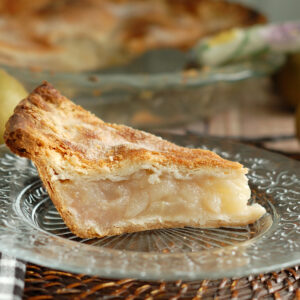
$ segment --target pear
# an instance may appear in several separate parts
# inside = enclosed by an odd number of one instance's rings
[[[16,79],[0,68],[0,144],[4,142],[3,137],[6,122],[12,114],[17,104],[29,94],[25,89],[23,85]]]

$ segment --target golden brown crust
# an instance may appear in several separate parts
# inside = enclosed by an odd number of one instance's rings
[[[168,48],[189,49],[201,38],[230,28],[247,26],[265,22],[265,17],[251,9],[241,6],[243,5],[217,0],[134,0],[120,1],[88,0],[84,1],[46,0],[33,1],[25,0],[7,0],[0,3],[1,20],[0,27],[0,62],[29,67],[38,66],[42,68],[60,70],[79,70],[100,68],[123,63],[143,52],[151,49]]]
[[[142,225],[140,224],[128,224],[124,226],[120,227],[114,226],[110,228],[100,236],[96,231],[91,228],[87,230],[81,228],[77,226],[74,223],[71,216],[67,216],[67,220],[63,219],[68,227],[73,233],[82,238],[91,238],[109,236],[118,235],[126,233],[130,233],[149,230],[168,228],[180,228],[186,226],[186,222],[166,221],[162,223],[153,222],[151,223],[146,223]],[[245,226],[249,224],[254,223],[257,219],[256,215],[252,220],[247,219],[245,222],[240,221],[236,223],[229,221],[219,220],[215,220],[211,222],[207,222],[205,228],[216,228],[230,226]],[[202,225],[200,222],[189,222],[188,227],[198,227]]]
[[[47,152],[49,157],[53,152],[58,153],[74,167],[96,170],[100,168],[107,168],[107,173],[127,167],[127,162],[131,165],[140,165],[146,162],[166,166],[170,165],[192,170],[204,167],[213,168],[239,169],[243,167],[238,163],[223,159],[211,151],[196,149],[190,149],[178,146],[148,133],[125,126],[105,123],[94,115],[73,103],[62,95],[47,82],[36,89],[16,107],[14,113],[7,123],[4,138],[6,143],[12,151],[22,156],[28,157],[34,161]]]

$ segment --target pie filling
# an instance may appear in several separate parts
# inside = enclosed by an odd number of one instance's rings
[[[218,226],[218,223],[248,224],[254,221],[264,214],[264,208],[257,204],[250,206],[246,205],[251,194],[245,174],[227,174],[223,178],[205,174],[183,179],[177,179],[166,173],[159,176],[157,180],[150,180],[149,171],[142,170],[123,180],[115,182],[107,179],[84,181],[80,180],[60,181],[58,187],[65,205],[76,220],[77,223],[84,227],[94,227],[100,234],[114,227],[144,224],[150,224],[175,223],[180,225]]]

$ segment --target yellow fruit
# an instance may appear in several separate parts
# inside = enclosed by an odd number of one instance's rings
[[[25,98],[28,94],[22,84],[13,77],[4,71],[0,69],[0,144],[4,142],[3,137],[6,122],[12,114],[15,107],[20,101]]]
[[[300,139],[300,104],[298,104],[296,112],[296,134],[298,138],[299,141]]]

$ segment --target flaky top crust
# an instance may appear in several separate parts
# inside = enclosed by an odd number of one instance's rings
[[[83,175],[100,174],[104,176],[111,174],[127,174],[132,173],[141,168],[148,169],[152,167],[179,170],[184,173],[205,168],[210,169],[214,168],[232,170],[238,170],[247,173],[241,164],[223,159],[211,151],[198,149],[192,149],[181,147],[148,133],[130,128],[126,126],[106,123],[81,107],[76,105],[58,92],[55,88],[48,83],[44,83],[33,91],[26,99],[22,100],[15,109],[13,114],[7,123],[4,138],[6,143],[11,150],[19,155],[32,159],[35,163],[50,165],[58,173],[62,172]]]

